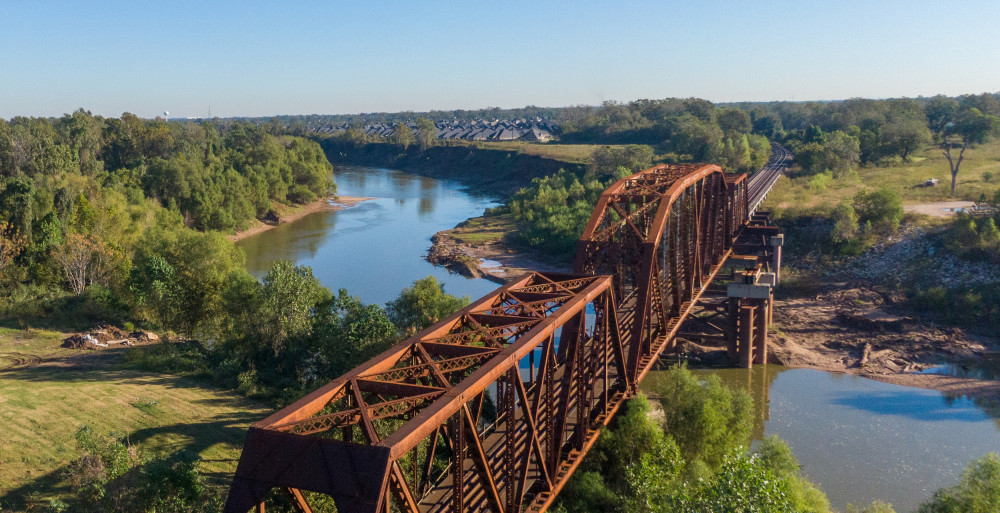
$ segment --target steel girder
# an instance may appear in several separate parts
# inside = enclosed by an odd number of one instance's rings
[[[627,364],[633,385],[643,378],[655,358],[671,344],[679,326],[732,251],[732,245],[747,220],[747,181],[745,175],[725,175],[717,165],[659,165],[618,181],[601,196],[579,243],[574,270],[582,274],[603,273],[614,276],[626,348]]]
[[[304,510],[309,510],[301,490],[330,494],[340,511],[388,512],[391,501],[399,511],[520,511],[529,502],[550,503],[624,397],[628,387],[610,277],[532,272],[484,297],[444,321],[403,342],[251,427],[225,507],[226,512],[242,512],[261,503],[272,488],[288,488]]]
[[[401,343],[251,427],[224,510],[242,513],[262,502],[272,488],[286,488],[301,511],[311,511],[302,490],[330,495],[340,511],[377,513],[447,511],[541,512],[547,509],[600,433],[669,343],[689,311],[721,267],[747,223],[747,176],[723,174],[717,166],[663,165],[618,181],[601,196],[578,247],[574,274],[531,273],[510,282],[443,321]]]

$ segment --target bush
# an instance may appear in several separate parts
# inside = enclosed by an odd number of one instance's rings
[[[300,204],[306,204],[315,201],[317,198],[316,194],[303,185],[296,184],[290,187],[290,189],[287,195],[287,199],[292,202]]]
[[[801,467],[788,444],[776,436],[770,436],[762,440],[757,450],[763,464],[777,476],[786,480],[788,484],[788,499],[793,505],[795,511],[810,512],[828,511],[830,506],[827,498],[819,488],[800,474]]]
[[[870,223],[874,234],[885,235],[895,232],[898,228],[903,217],[903,209],[901,199],[897,193],[885,188],[876,191],[862,190],[853,199],[852,205],[858,215],[860,224]]]
[[[920,507],[919,513],[995,513],[1000,507],[1000,456],[996,453],[990,453],[985,456],[974,461],[964,470],[960,481],[957,485],[937,491],[932,499]]]
[[[701,460],[714,470],[720,465],[724,457],[735,450],[744,448],[748,442],[753,423],[752,419],[753,411],[752,401],[746,391],[726,388],[717,375],[696,376],[684,366],[676,367],[661,376],[654,386],[666,418],[664,428],[675,440],[686,460],[690,462]]]
[[[989,333],[995,333],[1000,327],[1000,290],[990,286],[977,286],[973,287],[949,289],[941,287],[917,290],[910,294],[910,305],[919,311],[924,312],[934,319],[973,328],[977,328]]]
[[[171,513],[220,511],[221,499],[208,488],[194,461],[182,452],[170,458],[144,456],[137,447],[114,435],[99,435],[85,425],[76,432],[77,443],[82,455],[68,465],[66,479],[77,490],[75,511],[100,512],[142,512]]]
[[[815,192],[822,192],[826,190],[828,186],[833,180],[833,173],[828,171],[819,173],[809,178],[807,185],[809,189]]]
[[[386,311],[389,319],[397,326],[403,334],[411,334],[428,327],[466,306],[471,300],[467,297],[456,297],[444,292],[443,286],[431,275],[414,282],[412,287],[405,288],[397,299],[386,304]]]
[[[979,221],[965,214],[959,214],[951,226],[944,234],[945,247],[960,257],[972,260],[990,260],[994,262],[1000,261],[1000,232],[993,218],[988,217]]]
[[[179,343],[165,342],[149,346],[128,348],[124,354],[124,359],[132,368],[161,373],[207,375],[212,371],[207,356],[207,350],[196,341],[188,341]]]

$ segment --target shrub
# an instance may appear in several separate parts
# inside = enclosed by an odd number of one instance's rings
[[[817,192],[822,192],[826,190],[828,186],[833,180],[833,172],[828,171],[817,174],[809,178],[807,185],[810,190]]]
[[[988,259],[995,262],[1000,260],[1000,232],[993,218],[985,218],[978,221],[967,215],[961,213],[944,235],[945,247],[960,257],[972,260],[981,260]]]
[[[131,367],[152,372],[180,374],[207,374],[211,372],[206,350],[196,340],[178,343],[166,342],[149,346],[128,348],[124,354],[124,358]]]
[[[290,187],[287,197],[289,201],[300,204],[306,204],[315,201],[317,198],[316,194],[303,185],[297,184]]]
[[[745,391],[726,388],[717,375],[696,376],[684,366],[673,368],[654,384],[665,414],[665,429],[676,441],[687,461],[701,460],[714,469],[720,465],[724,457],[747,444],[752,427],[752,400]]]
[[[875,234],[886,235],[897,230],[903,217],[903,209],[901,199],[897,193],[886,188],[882,188],[876,191],[862,190],[854,198],[852,204],[858,215],[860,223],[870,223]]]
[[[960,481],[957,485],[937,491],[932,499],[920,507],[919,513],[995,513],[1000,503],[1000,456],[996,453],[990,453],[985,456],[974,461],[964,470]]]
[[[77,445],[82,455],[68,465],[66,480],[77,489],[75,511],[104,512],[145,512],[168,513],[217,511],[221,509],[221,499],[208,488],[194,461],[182,453],[169,458],[159,457],[145,457],[136,446],[129,444],[116,435],[99,435],[86,425],[76,432]]]

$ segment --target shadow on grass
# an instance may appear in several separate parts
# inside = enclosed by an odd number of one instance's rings
[[[61,383],[88,385],[93,384],[126,384],[155,385],[170,389],[196,389],[222,392],[230,395],[189,398],[189,404],[217,408],[232,408],[236,410],[189,422],[182,418],[169,418],[170,424],[144,428],[124,433],[130,443],[139,445],[148,456],[156,455],[166,458],[167,462],[187,461],[207,451],[210,458],[202,461],[198,468],[210,486],[224,494],[238,459],[224,457],[225,452],[211,451],[218,444],[226,444],[237,448],[242,447],[248,425],[262,418],[264,406],[246,399],[234,392],[212,385],[210,380],[195,376],[182,376],[131,368],[123,357],[124,349],[81,351],[68,357],[42,359],[38,365],[0,370],[0,380],[30,384]],[[10,488],[0,482],[0,507],[4,511],[25,511],[46,506],[50,497],[72,497],[75,492],[66,481],[67,464],[47,473],[30,476],[25,484]],[[149,447],[158,447],[156,453]]]
[[[260,419],[260,414],[256,412],[234,412],[217,416],[209,420],[191,423],[181,422],[156,427],[140,429],[127,434],[129,443],[141,448],[155,439],[167,437],[184,441],[181,447],[160,456],[170,463],[187,461],[222,442],[241,448],[245,438],[248,424]],[[0,490],[0,506],[5,510],[26,511],[46,505],[51,496],[72,496],[75,491],[66,480],[69,465],[62,465],[57,469],[34,478],[29,482],[17,487]],[[232,478],[238,459],[234,458],[212,458],[203,460],[199,458],[199,471],[206,479],[207,484],[224,496]],[[222,465],[229,466],[231,470],[219,470]],[[214,470],[207,470],[206,466],[213,466]],[[147,449],[146,456],[153,454]]]

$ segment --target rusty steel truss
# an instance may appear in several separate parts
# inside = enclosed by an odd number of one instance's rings
[[[573,274],[531,273],[513,280],[441,322],[399,344],[250,428],[225,507],[226,512],[262,511],[265,498],[274,487],[286,491],[301,511],[310,511],[307,492],[329,495],[341,512],[545,512],[619,406],[636,393],[637,384],[653,366],[658,356],[672,345],[679,327],[735,248],[755,244],[744,235],[748,228],[747,176],[726,174],[715,165],[660,165],[619,181],[602,195],[580,241]]]

